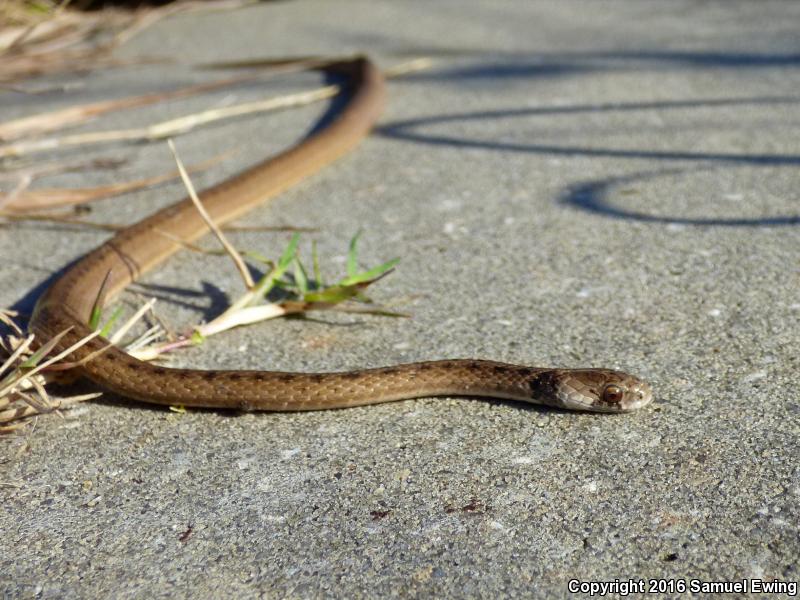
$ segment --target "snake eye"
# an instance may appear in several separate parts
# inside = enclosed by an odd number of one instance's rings
[[[605,403],[612,404],[618,404],[622,400],[624,393],[622,388],[616,385],[612,384],[605,387],[602,398]]]

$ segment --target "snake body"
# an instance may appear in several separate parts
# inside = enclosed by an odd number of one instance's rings
[[[605,369],[544,369],[480,360],[441,360],[335,373],[298,373],[265,371],[171,369],[141,362],[98,336],[74,352],[70,359],[80,363],[79,374],[120,395],[150,403],[245,410],[294,411],[350,407],[419,397],[442,396],[493,397],[573,409],[607,412],[623,412],[641,408],[653,399],[648,384],[626,373]],[[207,232],[207,226],[187,198],[123,230],[68,268],[38,300],[28,328],[42,341],[66,331],[55,350],[64,350],[92,332],[87,324],[101,286],[110,299],[131,282],[182,247],[178,240],[189,243]],[[218,224],[230,221],[347,153],[368,133],[380,114],[384,100],[384,83],[380,72],[368,59],[360,57],[326,67],[348,76],[350,90],[348,103],[327,126],[282,153],[263,162],[202,193],[205,209]]]

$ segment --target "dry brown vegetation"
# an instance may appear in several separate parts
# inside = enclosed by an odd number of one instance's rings
[[[112,130],[44,137],[98,118],[107,113],[185,97],[282,72],[312,68],[333,59],[303,58],[228,63],[217,68],[247,69],[245,74],[169,91],[75,105],[0,123],[0,187],[0,225],[25,219],[58,221],[115,230],[119,224],[86,221],[82,208],[86,203],[150,186],[177,176],[177,172],[83,189],[42,188],[31,185],[49,175],[71,171],[116,169],[125,161],[68,159],[31,160],[32,155],[100,144],[164,140],[218,120],[303,105],[338,95],[340,86],[331,85],[306,92],[211,109],[134,129]],[[107,9],[85,12],[73,10],[65,3],[0,0],[0,94],[28,95],[64,90],[48,85],[48,76],[124,65],[113,58],[113,50],[143,28],[169,14],[188,9],[222,9],[245,5],[249,0],[222,0],[215,2],[182,2],[134,10]],[[247,292],[216,319],[163,342],[164,327],[155,326],[127,346],[128,351],[147,361],[235,326],[309,310],[338,310],[397,315],[380,308],[351,306],[353,300],[366,301],[362,290],[392,269],[395,260],[363,273],[355,268],[355,237],[351,242],[347,276],[334,284],[323,286],[316,255],[312,250],[315,277],[309,281],[298,254],[296,234],[279,261],[265,263],[269,274],[260,282],[244,279]],[[93,394],[58,399],[48,394],[45,385],[73,366],[68,361],[70,350],[56,351],[58,340],[35,340],[20,327],[21,316],[10,310],[0,310],[0,433],[13,431],[32,416],[56,412],[63,407],[98,396]],[[94,335],[104,335],[117,344],[133,322],[150,313],[152,321],[159,322],[150,301],[113,335],[97,323]],[[422,59],[399,65],[385,74],[392,77],[428,67],[428,60]],[[281,303],[256,304],[276,285],[290,293],[290,299]],[[249,274],[238,251],[225,242],[223,233],[210,224],[242,274]],[[189,190],[194,191],[179,160],[179,170]],[[295,272],[288,280],[281,280],[290,268]]]

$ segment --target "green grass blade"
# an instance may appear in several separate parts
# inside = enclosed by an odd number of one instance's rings
[[[319,291],[307,293],[303,297],[304,302],[311,302],[324,303],[333,305],[353,298],[359,291],[357,287],[353,286],[344,286],[334,285]]]
[[[297,255],[297,248],[299,241],[299,234],[295,233],[284,251],[278,263],[271,272],[267,274],[258,281],[253,291],[254,299],[266,296],[293,263]]]
[[[300,260],[297,258],[294,262],[294,278],[298,289],[301,296],[309,292],[308,278],[306,272]]]
[[[348,277],[338,282],[338,285],[347,286],[370,282],[378,278],[392,270],[399,262],[400,258],[395,258],[372,269],[359,273],[348,273]]]
[[[49,354],[67,332],[72,328],[70,327],[69,329],[61,332],[49,340],[37,349],[33,354],[20,364],[20,368],[32,368],[36,367],[43,357]]]
[[[102,314],[102,310],[106,295],[106,289],[111,272],[110,268],[105,275],[94,301],[90,314],[89,322],[89,326],[92,330],[96,330],[99,326]]]
[[[346,267],[348,276],[351,277],[355,276],[358,272],[357,253],[357,242],[362,232],[360,229],[350,241]]]
[[[315,289],[320,289],[325,287],[321,272],[317,250],[316,240],[312,240],[312,263],[313,273],[315,284]]]
[[[242,255],[248,258],[252,258],[252,259],[269,267],[270,268],[274,268],[274,261],[266,257],[255,251],[246,250],[241,252]]]
[[[400,318],[411,318],[411,314],[391,311],[387,309],[359,307],[358,306],[352,307],[350,306],[346,307],[342,306],[334,309],[338,312],[373,315]]]
[[[297,254],[297,245],[298,247],[300,237],[298,233],[294,233],[283,253],[278,263],[277,269],[285,272],[294,260]]]
[[[117,306],[114,310],[111,316],[102,329],[100,333],[101,337],[108,337],[114,325],[121,315],[123,311],[121,306]]]

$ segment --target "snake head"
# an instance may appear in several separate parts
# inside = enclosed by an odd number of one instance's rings
[[[630,412],[648,405],[652,400],[652,390],[647,383],[633,376],[623,372],[605,369],[576,369],[572,370],[559,370],[559,376],[553,380],[554,394],[564,408],[600,412]]]

